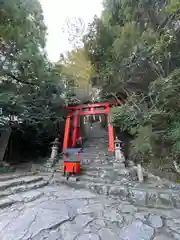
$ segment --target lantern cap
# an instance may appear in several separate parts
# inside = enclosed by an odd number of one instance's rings
[[[119,143],[120,145],[121,141],[118,139],[117,135],[114,141],[115,144]]]
[[[51,143],[52,145],[56,145],[60,144],[59,141],[59,139],[58,138],[54,138],[56,139],[52,142]]]

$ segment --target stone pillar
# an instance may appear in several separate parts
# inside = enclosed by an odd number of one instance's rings
[[[128,161],[128,166],[130,174],[130,175],[132,179],[137,181],[137,179],[140,183],[144,181],[144,178],[143,169],[140,163],[136,164],[138,165],[136,166],[133,161]]]
[[[143,182],[144,179],[143,172],[141,164],[137,164],[137,174],[139,182]]]

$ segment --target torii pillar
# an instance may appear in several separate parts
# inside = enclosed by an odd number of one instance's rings
[[[79,115],[78,113],[80,112],[76,111],[76,113],[73,118],[73,126],[72,141],[72,147],[75,147],[76,145],[77,139],[79,139],[81,134],[80,133],[79,119]]]
[[[63,145],[63,151],[68,148],[69,142],[70,128],[71,119],[70,116],[67,116],[65,124],[64,138]]]
[[[108,131],[109,145],[109,152],[113,152],[114,154],[114,129],[110,121],[111,120],[110,113],[110,108],[108,105],[107,109],[107,113],[108,127]]]

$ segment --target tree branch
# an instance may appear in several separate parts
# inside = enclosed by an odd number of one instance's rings
[[[12,73],[8,72],[7,72],[3,70],[3,73],[9,77],[10,77],[14,80],[20,83],[29,85],[34,86],[40,86],[38,84],[34,83],[32,83],[24,81],[21,79],[13,75]]]
[[[180,13],[180,9],[177,9],[176,11],[167,16],[165,20],[158,26],[157,30],[159,30],[163,28],[172,20],[173,20],[173,19],[176,15]]]

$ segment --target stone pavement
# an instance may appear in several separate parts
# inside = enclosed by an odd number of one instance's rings
[[[90,139],[86,144],[83,153],[81,153],[81,161],[84,171],[82,175],[78,177],[78,181],[70,177],[68,182],[63,176],[63,161],[60,160],[56,168],[55,179],[56,183],[62,183],[77,189],[87,189],[95,193],[101,194],[109,196],[113,196],[120,199],[132,202],[134,205],[146,207],[166,209],[180,208],[180,184],[171,182],[167,180],[154,176],[151,174],[146,172],[146,177],[144,182],[140,183],[137,178],[137,172],[135,169],[131,170],[131,166],[123,169],[121,165],[115,162],[113,157],[106,154],[108,148],[107,144],[108,140],[107,137],[107,133],[96,123],[92,129],[92,136],[98,136]]]
[[[77,190],[61,185],[58,186],[51,184],[40,189],[27,192],[29,197],[25,202],[21,202],[0,210],[0,239],[3,240],[91,240],[176,240],[180,240],[180,209],[172,210],[161,210],[137,207],[127,202],[94,194],[86,190]]]
[[[0,176],[0,240],[180,240],[180,199],[179,186],[175,186],[176,190],[171,189],[169,183],[166,183],[160,179],[149,179],[147,183],[140,185],[136,181],[132,180],[120,173],[120,169],[114,167],[113,163],[105,153],[104,147],[107,142],[107,136],[103,132],[99,130],[99,138],[92,138],[87,145],[83,154],[83,163],[88,169],[85,175],[77,182],[70,179],[67,183],[62,176],[62,159],[56,166],[53,173],[41,173],[37,174],[22,172]],[[99,128],[95,128],[94,133],[96,136]],[[61,183],[63,182],[72,186],[70,187]]]

